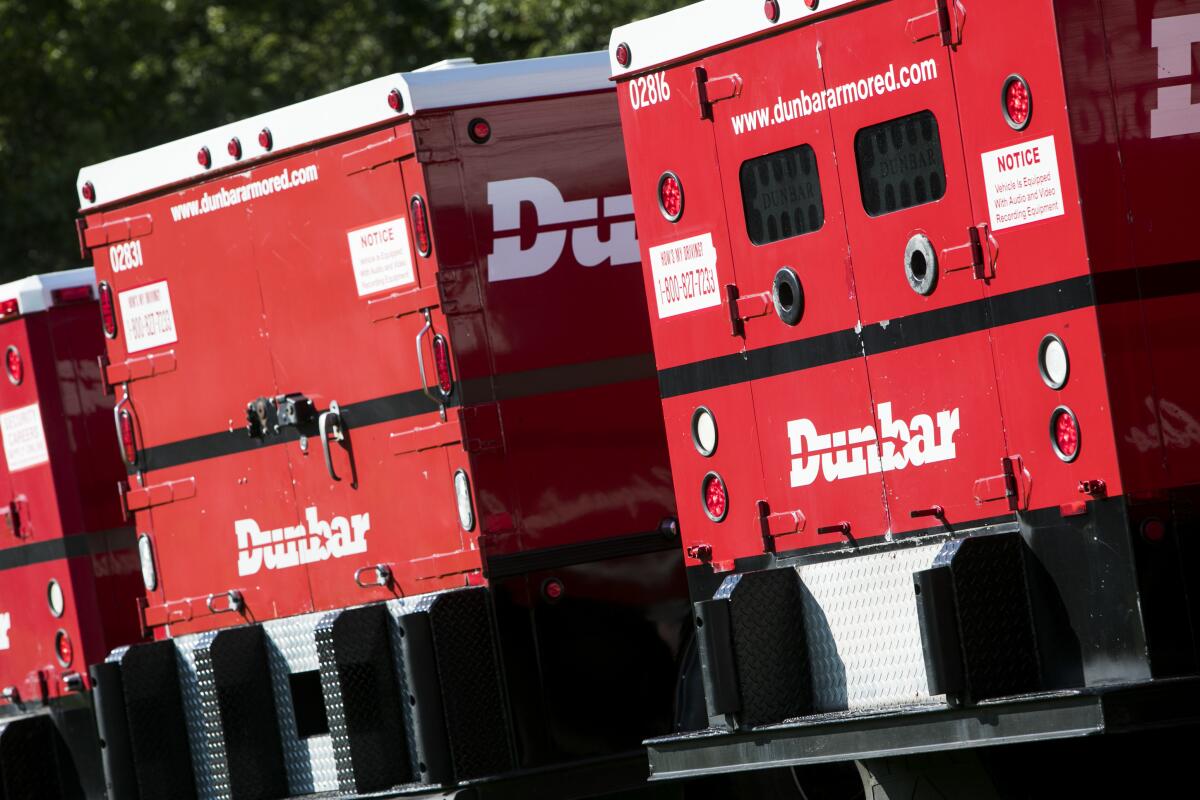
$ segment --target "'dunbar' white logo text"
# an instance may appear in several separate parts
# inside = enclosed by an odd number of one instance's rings
[[[11,628],[11,617],[9,612],[0,613],[0,650],[6,650],[10,648],[9,632]]]
[[[488,257],[488,280],[492,282],[539,276],[550,270],[562,256],[569,231],[574,260],[583,267],[593,267],[608,261],[615,266],[640,262],[631,194],[566,201],[555,185],[544,178],[529,177],[488,183],[487,192],[493,215],[493,251]],[[536,212],[536,227],[531,246],[522,250],[521,207],[523,203],[531,204]],[[599,236],[601,219],[629,218],[609,223],[609,237],[602,242]]]
[[[1192,101],[1193,66],[1193,47],[1200,42],[1200,14],[1183,15],[1153,19],[1151,23],[1152,45],[1158,52],[1158,65],[1157,76],[1160,81],[1171,81],[1172,85],[1159,87],[1157,91],[1157,107],[1150,112],[1151,138],[1159,138],[1200,132],[1200,105]]]
[[[860,428],[821,434],[810,419],[791,420],[787,424],[792,456],[790,477],[791,487],[810,486],[820,475],[826,482],[897,470],[954,459],[957,451],[952,437],[959,428],[959,408],[938,411],[935,418],[928,414],[917,414],[909,420],[893,418],[892,404],[887,402],[877,405],[879,432],[871,425]]]
[[[263,567],[270,570],[284,569],[334,558],[341,558],[367,552],[366,535],[370,527],[370,514],[356,514],[349,517],[335,516],[329,522],[318,518],[317,507],[306,508],[304,524],[263,530],[254,519],[237,520],[234,524],[238,548],[238,571],[241,576],[257,574]]]

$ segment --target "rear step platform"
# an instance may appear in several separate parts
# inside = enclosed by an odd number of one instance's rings
[[[652,782],[767,768],[886,757],[918,753],[1116,733],[1200,721],[1200,680],[1191,677],[1093,688],[1080,691],[1029,694],[986,701],[967,707],[951,708],[944,706],[895,707],[870,713],[840,712],[738,731],[711,729],[647,740]],[[903,726],[895,724],[898,716],[906,716]]]

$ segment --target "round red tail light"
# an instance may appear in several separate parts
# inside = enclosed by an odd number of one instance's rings
[[[1051,415],[1051,439],[1056,454],[1062,461],[1069,462],[1074,461],[1079,452],[1081,435],[1077,419],[1072,411],[1064,406],[1059,406]]]
[[[490,139],[491,133],[490,123],[481,118],[476,118],[469,123],[468,130],[469,137],[474,143],[479,144],[485,143]]]
[[[764,13],[767,19],[772,23],[777,22],[780,16],[780,9],[777,0],[766,0],[764,4]]]
[[[663,173],[658,184],[658,203],[661,212],[666,219],[675,223],[682,215],[684,199],[681,181],[675,173],[669,171]]]
[[[118,412],[118,420],[123,458],[128,466],[133,467],[137,465],[138,454],[134,420],[131,412],[127,409],[123,409]]]
[[[258,134],[258,143],[264,150],[269,151],[273,148],[273,139],[272,134],[269,128],[264,127]]]
[[[816,10],[820,0],[804,0],[805,4],[809,10]]]
[[[96,195],[94,185],[89,181],[84,184],[81,189],[81,193],[84,200],[90,203],[95,201]]]
[[[210,168],[212,161],[211,154],[209,150],[206,146],[202,146],[197,154],[197,161],[202,167],[206,169]]]
[[[543,595],[546,600],[551,603],[556,602],[561,599],[565,592],[565,586],[558,578],[548,578],[543,582],[542,589]]]
[[[424,200],[418,195],[414,195],[410,203],[413,233],[417,249],[420,255],[428,256],[431,250],[431,240],[427,213]]]
[[[73,660],[73,644],[69,636],[65,630],[60,629],[57,633],[55,639],[55,650],[56,656],[61,666],[66,667],[70,666]]]
[[[439,334],[434,337],[432,345],[439,388],[443,396],[448,397],[452,390],[452,375],[448,343],[444,336]]]
[[[1004,82],[1002,96],[1004,114],[1007,122],[1014,130],[1022,130],[1027,127],[1031,118],[1032,104],[1032,95],[1028,84],[1022,76],[1014,74],[1009,76]]]
[[[228,142],[227,151],[230,156],[236,160],[240,160],[242,156],[242,146],[238,137],[234,137]]]
[[[117,336],[116,314],[112,286],[107,281],[101,281],[98,287],[99,303],[102,319],[102,326],[105,336],[111,340]]]
[[[726,487],[722,478],[716,472],[708,472],[702,480],[702,497],[706,515],[714,522],[721,522],[725,517],[728,510],[728,496]]]
[[[394,111],[398,113],[402,111],[404,107],[404,103],[403,96],[399,89],[392,89],[388,95],[387,101],[390,108]]]
[[[628,67],[631,62],[631,50],[627,43],[621,43],[617,45],[615,52],[615,57],[618,64],[622,67]]]
[[[23,360],[19,351],[16,346],[10,345],[6,351],[6,355],[5,364],[8,377],[11,383],[15,385],[21,384],[23,380]]]

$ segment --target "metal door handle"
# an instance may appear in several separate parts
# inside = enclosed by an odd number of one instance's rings
[[[341,480],[334,470],[331,450],[330,435],[331,431],[335,441],[344,441],[344,435],[340,413],[340,408],[337,401],[331,401],[329,410],[320,414],[318,422],[320,440],[327,469],[331,479],[337,481]],[[332,417],[334,422],[329,422]]]
[[[243,607],[243,599],[239,590],[229,590],[228,591],[210,594],[207,598],[206,603],[207,608],[210,613],[214,614],[226,612],[240,612]],[[217,607],[216,602],[217,598],[226,598],[226,603],[224,607]]]
[[[415,339],[416,352],[423,393],[432,401],[440,406],[444,403],[441,398],[435,396],[430,389],[427,383],[426,375],[423,356],[422,341],[424,337],[432,328],[432,323],[430,311],[427,307],[423,312],[425,320],[425,324],[418,333]]]
[[[358,568],[354,574],[354,580],[357,586],[361,588],[369,588],[377,586],[382,587],[389,585],[392,580],[392,572],[390,566],[386,564],[377,564]],[[364,579],[365,576],[372,576],[373,579]]]

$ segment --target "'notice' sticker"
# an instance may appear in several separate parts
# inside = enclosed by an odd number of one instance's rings
[[[999,230],[1065,214],[1054,139],[1050,136],[1019,145],[985,153],[982,159],[992,229]]]
[[[132,353],[176,342],[177,336],[167,282],[162,281],[122,292],[118,296],[127,351]]]
[[[721,299],[716,273],[716,254],[710,232],[698,236],[651,248],[649,254],[659,317],[664,318],[701,309],[720,305]]]
[[[39,407],[37,403],[0,414],[0,436],[3,440],[3,447],[8,469],[10,473],[49,462],[48,451],[41,420]]]
[[[401,217],[365,228],[349,231],[347,235],[358,295],[362,296],[384,290],[414,283],[415,279],[405,217]]]

